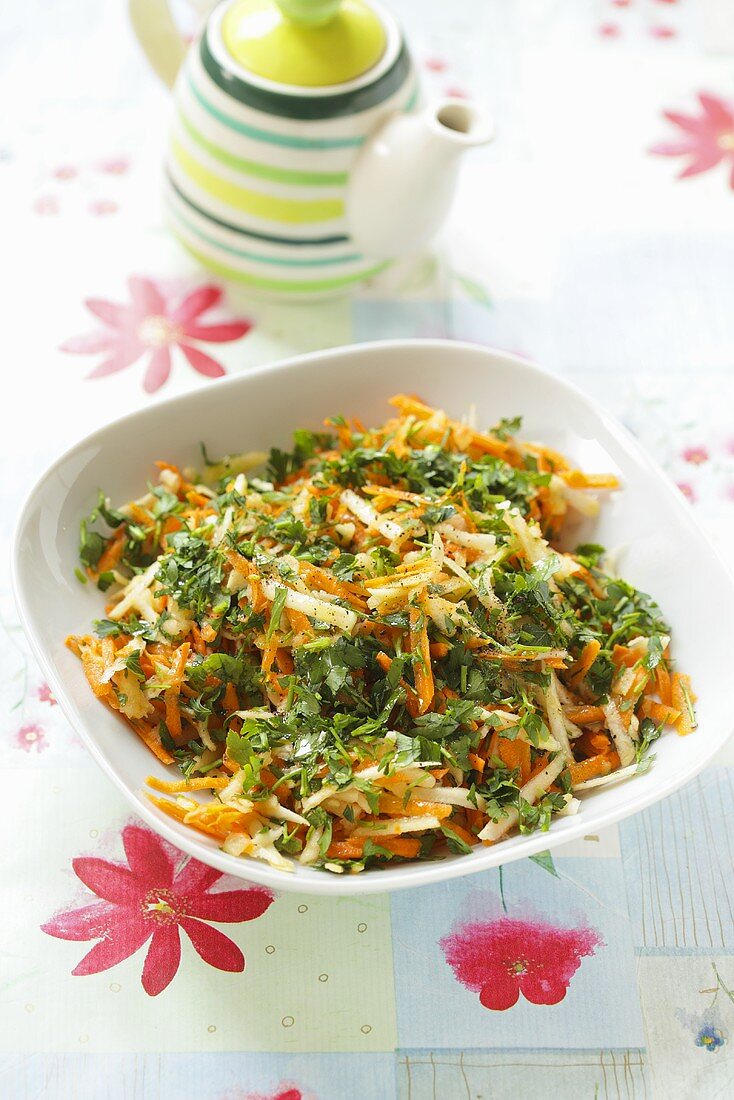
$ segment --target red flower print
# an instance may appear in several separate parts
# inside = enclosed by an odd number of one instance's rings
[[[80,857],[71,862],[76,875],[101,901],[59,914],[41,927],[45,933],[65,940],[98,941],[71,972],[76,976],[103,972],[129,957],[150,940],[142,972],[142,985],[149,996],[156,996],[168,986],[178,970],[181,953],[179,930],[184,930],[202,960],[215,968],[230,972],[243,972],[246,962],[237,944],[205,921],[237,923],[260,917],[274,900],[268,889],[254,886],[230,891],[211,892],[211,888],[223,874],[191,858],[176,870],[174,849],[145,827],[129,825],[121,833],[128,866],[93,857]]]
[[[703,446],[693,446],[683,450],[682,455],[683,459],[688,463],[696,465],[703,464],[709,460],[709,451]]]
[[[679,174],[680,179],[692,177],[709,171],[723,161],[730,162],[730,187],[734,190],[734,105],[707,93],[700,93],[698,97],[703,112],[696,116],[666,110],[663,115],[680,130],[680,140],[657,144],[649,150],[655,155],[668,156],[686,156],[690,158],[687,164]]]
[[[613,38],[619,37],[621,33],[621,29],[617,24],[611,23],[604,23],[599,28],[599,33],[602,37]]]
[[[16,743],[19,748],[28,753],[34,750],[40,752],[44,750],[47,746],[46,739],[42,727],[36,723],[26,723],[19,728],[15,736]]]
[[[299,1087],[287,1085],[279,1085],[274,1093],[265,1094],[261,1093],[242,1092],[238,1090],[235,1092],[229,1092],[222,1097],[222,1100],[307,1100],[306,1096]]]
[[[46,703],[51,706],[57,705],[57,701],[54,696],[48,683],[44,682],[37,688],[37,697],[39,701]]]
[[[308,1096],[296,1085],[282,1083],[276,1087],[276,1092],[260,1093],[244,1092],[238,1089],[234,1091],[228,1091],[220,1100],[317,1100],[309,1091]]]
[[[171,366],[171,348],[178,347],[190,364],[199,374],[209,377],[219,377],[226,373],[224,367],[196,346],[199,341],[221,343],[236,341],[251,329],[250,321],[240,320],[210,324],[200,324],[200,316],[222,301],[222,289],[212,285],[201,286],[175,304],[169,301],[158,284],[150,278],[132,277],[128,281],[131,303],[119,304],[101,299],[87,299],[85,304],[89,311],[102,321],[105,328],[89,334],[73,338],[63,344],[60,350],[78,354],[106,353],[106,357],[87,377],[100,378],[123,370],[147,355],[144,389],[151,394],[162,386],[169,377]]]
[[[543,921],[519,920],[504,916],[496,920],[462,925],[441,941],[441,947],[458,980],[467,988],[480,994],[480,1002],[484,1007],[494,1010],[506,1010],[515,1005],[521,992],[529,1002],[540,1005],[555,1005],[564,998],[570,981],[580,964],[582,957],[591,955],[602,942],[596,932],[588,928],[568,929],[556,927]]]

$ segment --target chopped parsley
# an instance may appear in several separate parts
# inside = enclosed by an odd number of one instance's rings
[[[291,448],[211,459],[204,448],[200,475],[168,466],[137,500],[117,511],[102,494],[80,526],[79,580],[93,580],[108,602],[91,635],[70,639],[98,695],[124,714],[161,760],[176,764],[183,778],[180,803],[158,798],[159,808],[214,836],[235,854],[254,853],[279,867],[291,856],[334,873],[352,874],[398,861],[470,855],[479,841],[495,842],[511,830],[545,831],[589,774],[602,782],[621,766],[650,767],[652,745],[671,720],[685,733],[695,728],[692,687],[671,663],[669,627],[653,598],[603,571],[604,547],[587,541],[569,555],[560,533],[586,475],[567,467],[559,454],[520,440],[521,418],[504,418],[483,434],[410,397],[397,398],[397,415],[375,430],[335,415],[322,431],[296,431]],[[611,702],[624,729],[606,723]]]

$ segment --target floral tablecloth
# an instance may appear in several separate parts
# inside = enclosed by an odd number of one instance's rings
[[[30,1],[4,10],[0,35],[0,173],[4,287],[0,538],[5,563],[15,516],[26,491],[53,455],[107,418],[282,355],[355,340],[414,335],[468,338],[521,353],[572,379],[618,414],[663,463],[719,546],[730,555],[734,528],[734,21],[727,0],[452,0],[392,0],[409,31],[428,88],[483,98],[498,118],[496,145],[470,156],[449,228],[435,254],[397,270],[354,300],[307,307],[248,302],[198,269],[166,233],[160,213],[160,160],[169,102],[133,43],[122,3]],[[734,822],[731,749],[679,794],[621,825],[537,859],[433,888],[357,901],[270,894],[186,860],[137,822],[63,719],[22,638],[4,564],[0,581],[0,733],[3,749],[0,1035],[3,1097],[128,1100],[395,1100],[534,1097],[714,1098],[734,1095]]]

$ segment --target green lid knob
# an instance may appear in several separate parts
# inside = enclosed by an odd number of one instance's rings
[[[252,74],[278,83],[306,87],[329,86],[354,80],[372,69],[384,54],[387,37],[382,21],[366,0],[236,0],[226,8],[221,25],[223,43],[230,56],[243,68]]]
[[[319,26],[328,23],[336,14],[341,4],[341,0],[276,0],[278,6],[287,18],[298,25],[309,26]]]

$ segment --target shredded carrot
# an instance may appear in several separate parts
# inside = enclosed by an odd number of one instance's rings
[[[206,654],[206,644],[202,636],[202,634],[197,624],[193,623],[191,627],[191,632],[194,640],[193,643],[194,648],[198,654],[202,656]]]
[[[357,586],[349,585],[337,580],[324,570],[307,562],[302,562],[299,566],[300,575],[313,586],[347,601],[355,606],[365,609],[367,605],[363,598],[357,595],[355,590]]]
[[[632,648],[621,645],[615,645],[612,651],[612,661],[618,667],[623,666],[630,667],[637,663],[640,658],[640,652]]]
[[[667,665],[667,660],[664,659],[659,662],[655,671],[655,679],[656,687],[662,703],[668,706],[672,705],[672,690],[671,677]]]
[[[612,752],[591,757],[583,761],[569,765],[569,769],[573,786],[595,777],[607,775],[620,767],[619,757],[616,752]]]
[[[158,798],[152,795],[148,795],[149,800],[164,813],[176,820],[186,824],[207,835],[212,836],[220,840],[226,839],[229,831],[213,823],[209,823],[201,819],[187,820],[187,811],[176,802],[166,799]]]
[[[373,843],[395,855],[405,858],[414,858],[420,850],[420,843],[418,839],[398,836],[374,835]],[[361,859],[367,837],[352,837],[344,841],[334,841],[327,850],[327,858],[348,860]]]
[[[163,764],[172,764],[174,759],[170,752],[163,747],[158,731],[149,724],[142,720],[132,720],[131,723],[136,733],[144,743]]]
[[[124,527],[120,527],[113,538],[108,544],[100,557],[96,567],[96,573],[102,574],[115,568],[121,559],[126,537],[126,531]]]
[[[548,754],[542,753],[538,755],[530,772],[529,781],[533,779],[545,770],[548,765]]]
[[[658,703],[649,698],[644,700],[639,709],[640,716],[649,718],[657,724],[661,724],[678,725],[682,716],[680,711],[671,706],[662,703]]]
[[[694,708],[695,696],[692,691],[689,677],[681,673],[675,673],[672,678],[671,687],[671,696],[673,707],[681,713],[677,725],[677,731],[682,736],[690,734],[697,726]]]
[[[276,656],[276,662],[281,673],[288,675],[293,673],[294,669],[294,663],[293,658],[288,650],[281,646],[277,649]]]
[[[269,673],[272,668],[280,642],[280,637],[277,631],[272,634],[270,639],[266,641],[266,644],[263,650],[261,667],[264,673]]]
[[[411,606],[409,612],[411,647],[411,653],[419,657],[414,666],[414,675],[419,704],[419,713],[424,714],[430,707],[435,692],[427,629],[427,615],[424,609],[426,598],[423,592],[420,607]]]
[[[216,790],[223,789],[229,781],[227,778],[210,776],[168,781],[162,780],[154,776],[148,776],[146,782],[149,787],[163,793],[182,793],[187,791],[207,789]]]
[[[587,731],[574,741],[574,751],[588,757],[608,753],[612,747],[609,735],[602,732],[593,732]]]
[[[592,639],[585,645],[580,658],[572,667],[571,671],[576,679],[580,679],[584,677],[594,663],[601,649],[601,644],[597,639]]]
[[[452,811],[452,806],[444,803],[433,803],[428,799],[424,801],[414,795],[406,802],[391,794],[382,794],[379,801],[379,813],[395,816],[422,816],[431,815],[442,819],[449,816]]]
[[[466,845],[473,846],[479,843],[478,838],[452,819],[443,823],[443,829],[452,832],[458,836]]]
[[[631,601],[615,601],[612,578],[579,551],[568,555],[577,515],[586,515],[585,496],[620,487],[615,474],[587,473],[553,449],[518,437],[519,423],[504,418],[493,428],[458,420],[411,394],[397,394],[387,421],[374,429],[336,415],[322,432],[299,432],[292,451],[273,451],[261,477],[264,455],[234,455],[195,474],[160,459],[158,483],[120,507],[119,520],[98,506],[82,525],[81,578],[107,590],[106,615],[93,635],[66,640],[98,700],[122,717],[170,773],[149,778],[150,797],[164,814],[202,833],[230,853],[261,858],[280,868],[290,857],[336,872],[362,870],[334,864],[362,860],[371,838],[377,863],[391,855],[411,860],[462,848],[499,840],[520,823],[518,807],[595,779],[592,789],[638,756],[649,721],[688,734],[696,727],[691,681],[675,667],[668,648],[652,670],[652,626],[646,616],[627,615]],[[498,786],[511,807],[504,819],[494,813]]]
[[[577,569],[574,575],[583,580],[597,599],[604,599],[604,590],[592,573],[586,567],[579,564]]]
[[[114,696],[114,691],[109,681],[105,682],[102,678],[111,661],[106,660],[99,648],[88,645],[81,647],[80,654],[83,670],[93,691],[96,696],[106,702],[111,702]]]
[[[288,608],[286,612],[292,630],[298,634],[313,635],[313,629],[309,620],[305,614],[294,609]]]
[[[247,578],[257,571],[249,560],[234,550],[229,549],[225,551],[225,558],[233,569]]]
[[[485,768],[485,761],[477,753],[469,753],[468,757],[474,769],[481,774]]]
[[[222,769],[228,772],[230,775],[235,773],[239,768],[239,764],[238,764],[228,756],[225,749],[222,762]]]
[[[226,710],[230,712],[238,711],[240,705],[235,686],[233,682],[227,682],[223,699]]]
[[[559,474],[570,487],[577,488],[614,489],[619,488],[619,481],[616,476],[609,474],[593,474],[585,473],[579,470],[566,470]]]
[[[417,694],[402,677],[399,684],[406,691],[406,707],[413,718],[420,713],[420,701]],[[379,652],[376,656],[377,662],[385,672],[389,671],[392,664],[392,658],[387,654],[383,652]]]
[[[520,764],[519,741],[516,739],[511,739],[500,737],[498,741],[497,753],[505,766],[512,770],[519,770]]]
[[[604,721],[605,717],[603,709],[597,706],[583,705],[568,707],[565,712],[570,721],[577,725],[586,725]]]
[[[175,652],[170,669],[169,686],[164,694],[165,703],[166,723],[169,733],[175,742],[182,735],[182,722],[179,701],[180,690],[191,647],[188,642],[184,642]]]

